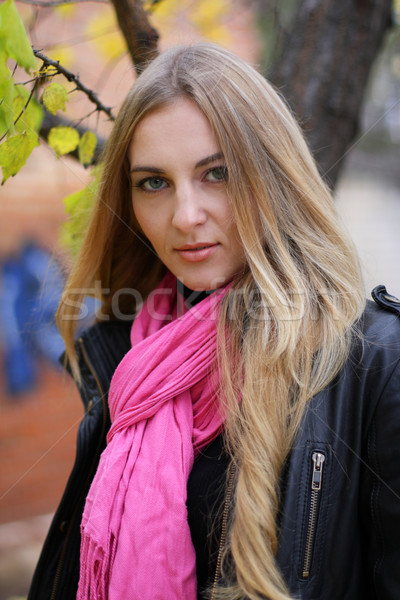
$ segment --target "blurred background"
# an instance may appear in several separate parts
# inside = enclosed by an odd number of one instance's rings
[[[60,227],[67,219],[63,199],[86,186],[90,172],[70,156],[59,157],[42,141],[18,175],[7,180],[0,192],[0,600],[26,597],[33,570],[47,529],[73,463],[76,432],[82,412],[77,392],[70,378],[61,371],[57,361],[64,347],[54,325],[54,315],[68,267],[68,254],[60,242]],[[367,295],[374,286],[384,282],[391,294],[400,296],[400,123],[400,37],[397,5],[393,5],[393,20],[385,35],[369,76],[359,117],[359,131],[346,152],[335,187],[335,196],[338,210],[359,251],[365,277]],[[135,77],[112,7],[108,2],[79,2],[49,7],[20,1],[17,6],[34,46],[75,73],[87,87],[95,90],[104,105],[112,107],[115,113]],[[208,39],[222,44],[268,73],[268,63],[277,46],[277,35],[292,25],[300,0],[277,2],[258,0],[162,0],[154,4],[150,23],[159,31],[161,49],[173,44]],[[91,111],[85,98],[71,91],[67,118],[77,120]],[[111,123],[94,114],[84,118],[84,124],[103,136],[107,135]],[[358,75],[354,72],[354,86]]]

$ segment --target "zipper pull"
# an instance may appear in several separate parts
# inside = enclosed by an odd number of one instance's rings
[[[325,455],[319,452],[314,452],[312,455],[313,466],[313,470],[311,484],[311,489],[317,491],[321,490],[323,467],[325,459]]]

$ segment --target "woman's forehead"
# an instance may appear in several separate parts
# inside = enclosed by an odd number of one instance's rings
[[[132,164],[138,161],[160,159],[167,162],[176,155],[183,161],[190,159],[197,163],[206,157],[220,153],[220,147],[207,118],[198,106],[191,100],[184,98],[150,112],[141,119],[135,129],[130,146],[129,155]]]

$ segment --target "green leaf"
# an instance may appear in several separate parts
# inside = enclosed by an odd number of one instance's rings
[[[83,239],[88,227],[89,222],[97,196],[102,173],[102,165],[97,165],[91,169],[91,179],[89,184],[83,189],[70,195],[64,199],[65,208],[69,218],[62,226],[60,234],[60,243],[69,249],[74,256],[76,256],[81,246]]]
[[[9,57],[15,60],[19,66],[23,67],[27,72],[35,67],[36,62],[25,28],[13,1],[15,0],[7,0],[0,5],[0,45]]]
[[[80,162],[84,165],[88,165],[92,162],[95,150],[97,143],[97,139],[95,134],[87,130],[82,136],[80,140],[78,149],[79,157]]]
[[[30,94],[28,89],[22,85],[14,85],[10,79],[11,88],[7,94],[3,92],[3,101],[0,105],[0,137],[3,137],[6,133],[13,136],[15,132],[22,133],[26,130],[33,132],[38,132],[40,128],[43,118],[43,110],[33,97],[28,101]],[[4,81],[1,76],[1,64],[0,66],[0,98],[2,94],[2,90],[5,90]]]
[[[58,157],[59,156],[66,154],[75,150],[79,143],[79,134],[77,130],[71,127],[58,126],[51,129],[48,136],[48,143],[55,151]]]
[[[2,100],[0,106],[0,135],[2,136],[10,129],[10,133],[14,133],[13,122],[14,121],[13,114],[13,101],[15,92],[15,88],[11,72],[7,66],[6,62],[8,58],[0,46],[0,99]]]
[[[11,136],[0,145],[0,164],[2,168],[3,176],[2,185],[10,176],[14,176],[21,168],[25,164],[27,159],[35,146],[39,145],[39,140],[37,134],[28,132],[24,132],[24,133]]]
[[[65,104],[68,100],[68,95],[67,91],[63,85],[56,82],[53,82],[47,87],[45,89],[42,96],[42,101],[47,110],[54,115],[59,110],[65,111],[66,109]]]
[[[34,98],[30,99],[28,104],[26,104],[29,98],[29,91],[23,86],[16,86],[16,93],[17,95],[13,103],[14,122],[18,118],[15,127],[17,131],[22,133],[26,130],[33,132],[38,132],[40,128],[43,118],[43,108],[38,104]],[[21,110],[24,113],[21,115]]]

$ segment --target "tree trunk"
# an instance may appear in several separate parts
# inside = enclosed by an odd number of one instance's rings
[[[282,53],[269,74],[269,78],[281,91],[293,109],[302,126],[321,173],[331,186],[335,185],[343,159],[357,132],[360,110],[369,73],[386,31],[391,25],[391,0],[305,0],[300,3],[293,27],[285,36]]]
[[[147,14],[143,6],[142,0],[112,0],[120,29],[125,39],[134,66],[139,75],[148,62],[156,57],[158,53],[158,32],[150,25]]]

